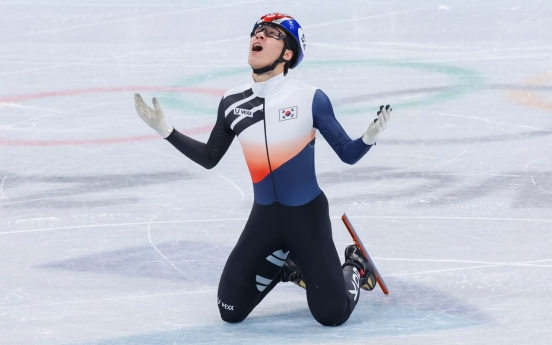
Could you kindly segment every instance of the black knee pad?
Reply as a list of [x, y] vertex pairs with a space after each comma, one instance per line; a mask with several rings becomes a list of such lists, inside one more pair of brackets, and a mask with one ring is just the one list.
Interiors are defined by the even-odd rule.
[[351, 314], [344, 313], [344, 310], [328, 307], [330, 308], [316, 308], [316, 310], [312, 310], [315, 308], [311, 308], [311, 312], [316, 321], [324, 326], [339, 326], [346, 322]]
[[230, 323], [237, 323], [241, 322], [247, 317], [247, 313], [240, 312], [236, 310], [235, 311], [235, 306], [224, 303], [221, 299], [218, 299], [218, 305], [220, 314], [223, 321]]
[[243, 321], [246, 317], [246, 315], [233, 314], [221, 310], [220, 312], [222, 320], [229, 323], [238, 323]]
[[347, 321], [348, 318], [339, 317], [335, 317], [330, 315], [330, 316], [319, 317], [315, 317], [316, 321], [322, 324], [320, 325], [333, 327], [334, 326], [340, 326]]

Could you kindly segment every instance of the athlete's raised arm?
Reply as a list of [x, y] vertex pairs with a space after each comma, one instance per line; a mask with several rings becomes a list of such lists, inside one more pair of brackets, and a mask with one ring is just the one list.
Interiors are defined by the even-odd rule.
[[375, 142], [377, 137], [385, 127], [389, 119], [391, 109], [388, 105], [386, 108], [381, 107], [377, 119], [371, 122], [368, 128], [361, 138], [353, 140], [346, 133], [335, 117], [334, 111], [330, 101], [326, 94], [320, 90], [316, 90], [313, 101], [312, 108], [314, 127], [318, 129], [323, 136], [344, 163], [354, 164], [364, 156]]
[[224, 112], [221, 108], [221, 103], [219, 106], [216, 123], [206, 144], [191, 138], [179, 132], [166, 121], [163, 111], [158, 101], [153, 97], [154, 110], [148, 106], [143, 100], [139, 94], [135, 94], [135, 104], [138, 115], [153, 129], [182, 153], [198, 164], [208, 169], [210, 169], [217, 165], [228, 149], [235, 136], [234, 132], [229, 128], [225, 122]]

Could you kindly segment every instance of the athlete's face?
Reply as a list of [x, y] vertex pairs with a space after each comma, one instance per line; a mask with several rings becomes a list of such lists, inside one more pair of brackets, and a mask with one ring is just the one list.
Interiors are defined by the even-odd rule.
[[[279, 57], [284, 47], [284, 39], [285, 35], [284, 32], [272, 26], [266, 26], [264, 30], [258, 30], [250, 39], [248, 63], [254, 69], [262, 68], [273, 64]], [[286, 60], [290, 60], [293, 54], [292, 50], [287, 50], [283, 57]]]

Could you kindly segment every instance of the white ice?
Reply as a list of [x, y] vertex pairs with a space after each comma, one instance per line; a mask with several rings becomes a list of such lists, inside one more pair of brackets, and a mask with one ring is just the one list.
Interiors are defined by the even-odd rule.
[[[211, 1], [24, 1], [0, 0], [0, 344], [350, 344], [550, 344], [552, 312], [552, 5], [545, 0], [431, 1]], [[305, 61], [288, 76], [322, 88], [332, 100], [338, 119], [352, 138], [360, 136], [382, 103], [394, 106], [391, 121], [375, 147], [355, 166], [344, 165], [319, 135], [316, 154], [319, 183], [328, 196], [336, 247], [341, 254], [350, 239], [339, 217], [347, 211], [388, 284], [391, 294], [362, 292], [358, 306], [345, 326], [334, 328], [321, 327], [310, 315], [303, 290], [289, 284], [280, 284], [241, 325], [221, 322], [215, 300], [220, 272], [245, 223], [253, 201], [251, 180], [237, 140], [216, 169], [206, 170], [188, 160], [141, 121], [134, 110], [133, 92], [140, 92], [148, 102], [156, 95], [174, 127], [206, 142], [222, 92], [251, 80], [246, 58], [249, 31], [259, 15], [274, 11], [289, 13], [300, 21], [307, 37]]]

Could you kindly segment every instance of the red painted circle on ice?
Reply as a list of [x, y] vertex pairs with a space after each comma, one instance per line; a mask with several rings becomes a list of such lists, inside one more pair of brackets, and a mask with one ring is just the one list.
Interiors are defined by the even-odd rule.
[[[65, 90], [22, 95], [0, 98], [0, 105], [3, 103], [14, 103], [37, 99], [52, 97], [58, 97], [98, 93], [121, 92], [170, 92], [195, 93], [220, 97], [224, 94], [223, 90], [193, 87], [156, 87], [134, 86], [121, 86], [117, 87], [108, 87], [81, 89]], [[141, 135], [143, 136], [126, 137], [95, 139], [67, 140], [36, 140], [6, 139], [0, 138], [0, 145], [7, 146], [52, 146], [109, 144], [118, 143], [135, 142], [158, 139], [161, 138], [157, 135]], [[196, 134], [208, 132], [212, 129], [213, 125], [205, 125], [182, 131], [185, 134]]]

